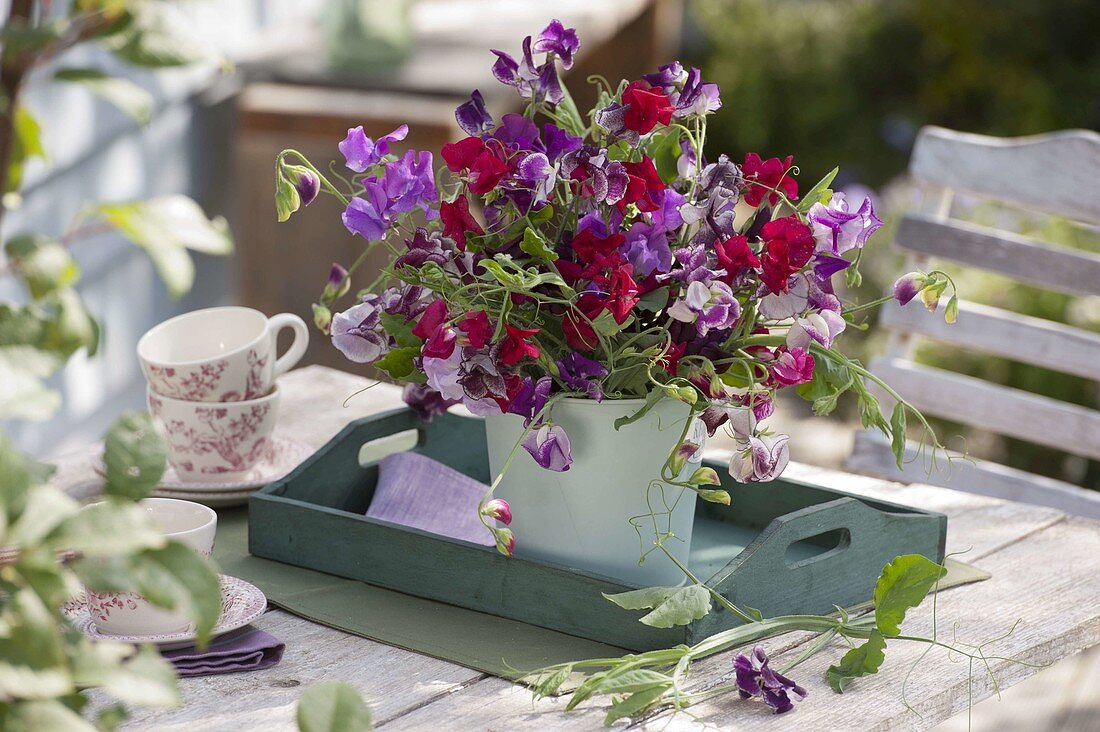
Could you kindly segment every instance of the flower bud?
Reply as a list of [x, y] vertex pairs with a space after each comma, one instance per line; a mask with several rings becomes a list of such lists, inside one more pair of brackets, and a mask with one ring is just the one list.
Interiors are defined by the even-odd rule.
[[713, 468], [707, 467], [699, 467], [687, 481], [693, 485], [720, 485], [721, 482], [717, 473]]
[[938, 288], [934, 286], [929, 286], [922, 290], [920, 294], [922, 302], [929, 312], [936, 312], [940, 296], [942, 291]]
[[349, 273], [346, 269], [337, 263], [333, 263], [328, 279], [322, 294], [322, 300], [328, 304], [341, 297], [349, 291], [351, 284]]
[[726, 490], [711, 489], [707, 490], [696, 490], [697, 494], [706, 501], [728, 506], [731, 502], [730, 494]]
[[958, 300], [956, 295], [953, 295], [949, 300], [944, 314], [945, 320], [948, 324], [953, 324], [957, 321], [958, 313]]
[[298, 210], [301, 204], [301, 200], [299, 192], [292, 182], [287, 179], [283, 174], [277, 175], [277, 182], [275, 200], [277, 219], [280, 223], [288, 220], [292, 214]]
[[921, 292], [925, 283], [925, 276], [919, 272], [909, 272], [896, 280], [893, 286], [893, 295], [900, 305], [906, 305]]
[[670, 397], [694, 406], [698, 399], [698, 393], [693, 387], [687, 386], [665, 386], [666, 394]]
[[512, 515], [509, 504], [504, 499], [492, 499], [485, 504], [480, 511], [482, 515], [496, 520], [506, 525], [510, 524], [512, 519]]
[[699, 449], [700, 445], [689, 442], [683, 442], [675, 448], [668, 458], [668, 466], [673, 475], [678, 475], [683, 470], [686, 463]]
[[304, 166], [296, 165], [285, 165], [284, 169], [288, 179], [294, 186], [300, 198], [301, 205], [307, 206], [315, 200], [320, 190], [320, 180], [314, 172]]
[[326, 335], [329, 334], [332, 318], [332, 313], [327, 307], [314, 303], [312, 306], [314, 323], [317, 328]]
[[510, 557], [514, 555], [515, 541], [514, 533], [508, 528], [494, 530], [497, 550], [502, 554]]

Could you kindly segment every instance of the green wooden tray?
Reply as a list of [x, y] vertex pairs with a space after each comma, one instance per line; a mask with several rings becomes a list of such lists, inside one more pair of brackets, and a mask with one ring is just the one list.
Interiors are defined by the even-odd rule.
[[[601, 595], [635, 589], [618, 581], [557, 565], [501, 556], [497, 550], [365, 517], [378, 477], [377, 460], [360, 465], [361, 448], [405, 433], [416, 438], [412, 450], [442, 462], [482, 482], [490, 483], [484, 426], [480, 419], [445, 414], [426, 425], [410, 410], [402, 409], [355, 421], [290, 474], [252, 495], [249, 510], [249, 551], [255, 555], [545, 627], [637, 651], [694, 642], [738, 623], [729, 613], [714, 612], [688, 626], [660, 630], [636, 622], [642, 613], [623, 611]], [[822, 613], [868, 600], [882, 567], [897, 554], [919, 553], [942, 562], [946, 535], [946, 515], [852, 496], [842, 492], [782, 478], [769, 484], [741, 485], [728, 478], [724, 465], [713, 464], [733, 498], [729, 507], [699, 501], [691, 554], [692, 571], [733, 602], [762, 610], [765, 616], [792, 613]]]

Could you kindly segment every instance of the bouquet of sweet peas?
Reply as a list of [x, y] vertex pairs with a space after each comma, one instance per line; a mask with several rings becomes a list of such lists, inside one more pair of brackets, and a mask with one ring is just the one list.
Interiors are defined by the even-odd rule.
[[[702, 80], [700, 70], [671, 63], [637, 80], [612, 84], [596, 76], [600, 99], [591, 113], [581, 115], [559, 73], [571, 67], [580, 44], [575, 31], [554, 20], [537, 37], [524, 39], [520, 58], [496, 50], [492, 74], [526, 99], [526, 111], [494, 120], [478, 90], [455, 113], [467, 137], [442, 147], [443, 169], [437, 182], [431, 152], [391, 153], [391, 146], [408, 134], [405, 125], [376, 140], [353, 128], [339, 145], [349, 172], [324, 174], [293, 149], [278, 156], [276, 201], [281, 221], [325, 191], [341, 201], [345, 227], [369, 243], [352, 266], [334, 265], [313, 315], [347, 359], [379, 368], [405, 384], [405, 400], [425, 418], [460, 402], [477, 415], [520, 414], [528, 425], [521, 445], [545, 468], [564, 472], [571, 464], [569, 434], [554, 422], [553, 403], [559, 397], [646, 398], [646, 409], [663, 397], [690, 403], [711, 435], [724, 428], [737, 440], [729, 471], [740, 482], [772, 480], [783, 471], [789, 456], [788, 437], [765, 428], [777, 391], [791, 386], [821, 414], [831, 412], [842, 392], [854, 392], [863, 423], [890, 435], [900, 462], [903, 454], [907, 411], [928, 424], [884, 384], [878, 383], [899, 401], [888, 419], [864, 383], [874, 376], [838, 351], [836, 342], [853, 313], [891, 298], [859, 306], [845, 305], [833, 285], [839, 274], [856, 283], [863, 246], [881, 225], [869, 198], [857, 203], [829, 189], [835, 170], [814, 186], [801, 191], [792, 157], [705, 155], [706, 119], [723, 106], [717, 85]], [[334, 313], [366, 253], [382, 245], [393, 255], [389, 268], [355, 296], [355, 303]], [[933, 309], [951, 281], [941, 272], [907, 274], [897, 282], [895, 296], [906, 303], [918, 294]], [[707, 500], [729, 502], [712, 470], [698, 470], [687, 485]], [[682, 443], [668, 458], [673, 464], [698, 446]]]

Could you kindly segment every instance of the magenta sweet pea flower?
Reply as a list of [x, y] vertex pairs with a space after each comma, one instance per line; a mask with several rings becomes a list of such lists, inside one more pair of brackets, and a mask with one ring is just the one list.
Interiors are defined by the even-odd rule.
[[738, 440], [736, 449], [731, 457], [728, 469], [730, 476], [742, 483], [761, 482], [769, 482], [780, 476], [785, 469], [789, 461], [788, 435], [778, 434], [766, 436], [754, 436], [744, 440]]
[[812, 380], [815, 363], [813, 356], [804, 348], [781, 346], [775, 350], [775, 359], [771, 365], [771, 374], [777, 382], [784, 385], [795, 385], [807, 382]]
[[831, 347], [834, 339], [845, 330], [846, 322], [840, 314], [831, 310], [823, 310], [809, 313], [802, 317], [796, 318], [787, 335], [787, 346], [794, 348], [808, 349], [811, 341], [816, 341], [826, 348]]
[[744, 699], [759, 697], [778, 714], [784, 713], [793, 709], [792, 695], [799, 700], [805, 699], [808, 692], [790, 679], [770, 668], [767, 655], [763, 647], [757, 645], [749, 655], [740, 652], [734, 661], [737, 687], [740, 697]]
[[379, 359], [389, 351], [389, 340], [382, 328], [380, 320], [381, 310], [377, 302], [377, 295], [333, 316], [330, 332], [334, 346], [347, 358], [356, 363], [371, 363]]
[[364, 172], [368, 168], [380, 162], [382, 158], [390, 152], [390, 144], [404, 139], [408, 132], [408, 125], [402, 124], [392, 132], [379, 138], [375, 142], [365, 135], [364, 130], [362, 126], [349, 129], [346, 137], [338, 146], [340, 152], [344, 155], [347, 167], [354, 172]]
[[557, 425], [545, 424], [530, 431], [523, 441], [522, 445], [541, 467], [556, 472], [566, 472], [572, 463], [571, 448], [568, 436], [563, 428]]
[[810, 208], [807, 214], [818, 250], [838, 255], [855, 248], [862, 248], [869, 237], [884, 224], [876, 215], [871, 198], [867, 196], [858, 210], [854, 212], [849, 211], [849, 206], [843, 193], [834, 193], [828, 205], [817, 202]]

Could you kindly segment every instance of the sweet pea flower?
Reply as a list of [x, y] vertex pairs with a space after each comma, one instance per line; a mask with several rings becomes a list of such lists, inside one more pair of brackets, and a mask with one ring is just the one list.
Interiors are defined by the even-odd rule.
[[674, 107], [666, 94], [659, 89], [654, 88], [644, 80], [630, 82], [623, 92], [621, 101], [626, 108], [623, 118], [623, 124], [627, 129], [642, 135], [649, 133], [657, 124], [668, 125], [671, 121]]
[[516, 541], [514, 533], [511, 529], [505, 528], [501, 529], [494, 529], [494, 534], [498, 551], [507, 556], [513, 556], [514, 554]]
[[442, 399], [455, 403], [461, 402], [465, 396], [465, 392], [458, 380], [460, 376], [461, 349], [454, 348], [448, 357], [423, 356], [422, 367], [427, 379], [427, 385], [441, 395]]
[[529, 329], [520, 328], [509, 324], [505, 324], [506, 336], [500, 347], [500, 359], [506, 365], [514, 365], [527, 358], [536, 359], [540, 356], [540, 348], [528, 340], [541, 331], [537, 328]]
[[329, 277], [322, 294], [323, 301], [329, 302], [342, 297], [347, 293], [350, 288], [351, 283], [348, 271], [344, 267], [337, 263], [333, 263], [331, 267]]
[[431, 262], [448, 271], [456, 271], [454, 260], [455, 254], [453, 241], [437, 231], [429, 231], [419, 226], [415, 232], [412, 240], [405, 240], [408, 251], [396, 258], [393, 265], [395, 268], [410, 267], [418, 269], [427, 263]]
[[775, 359], [771, 365], [771, 374], [778, 383], [785, 385], [795, 385], [807, 382], [812, 380], [815, 363], [813, 356], [804, 348], [796, 347], [779, 346], [775, 351]]
[[532, 49], [536, 53], [554, 53], [562, 62], [563, 67], [567, 70], [573, 67], [574, 54], [579, 50], [580, 44], [575, 28], [565, 28], [559, 20], [553, 19], [535, 40]]
[[457, 107], [455, 111], [456, 120], [461, 128], [469, 135], [478, 136], [488, 132], [493, 126], [493, 120], [486, 108], [483, 97], [479, 90], [475, 89], [472, 93], [470, 99]]
[[601, 402], [603, 395], [602, 388], [598, 379], [608, 373], [607, 369], [603, 365], [576, 352], [572, 352], [557, 362], [561, 380], [571, 389], [586, 393], [588, 398]]
[[344, 140], [338, 144], [338, 148], [345, 158], [347, 167], [354, 172], [360, 173], [375, 165], [390, 152], [390, 144], [404, 139], [408, 133], [408, 125], [402, 124], [390, 133], [379, 138], [375, 141], [365, 135], [363, 127], [350, 128]]
[[524, 426], [529, 426], [545, 407], [553, 384], [553, 378], [547, 375], [535, 380], [530, 377], [524, 377], [521, 388], [512, 400], [508, 407], [508, 412], [524, 417]]
[[297, 191], [301, 206], [307, 206], [315, 200], [320, 190], [320, 179], [312, 170], [300, 165], [286, 165], [284, 169], [290, 181]]
[[793, 708], [792, 695], [799, 700], [805, 699], [808, 692], [788, 678], [770, 668], [767, 655], [763, 647], [757, 645], [749, 655], [739, 653], [734, 661], [737, 687], [740, 697], [744, 699], [759, 697], [778, 714], [785, 713]]
[[812, 339], [826, 348], [831, 347], [833, 340], [846, 328], [846, 322], [840, 314], [831, 310], [821, 310], [796, 319], [788, 331], [786, 342], [789, 347], [807, 349]]
[[530, 431], [524, 439], [522, 445], [541, 467], [556, 472], [566, 472], [572, 463], [571, 448], [568, 436], [562, 427], [548, 423]]
[[459, 194], [453, 202], [441, 201], [439, 209], [441, 222], [444, 228], [444, 235], [455, 241], [460, 250], [465, 250], [468, 234], [480, 235], [484, 234], [484, 230], [470, 211], [468, 198], [463, 194]]
[[731, 457], [729, 465], [729, 474], [740, 483], [769, 482], [780, 476], [789, 462], [789, 435], [779, 434], [767, 436], [754, 436], [744, 440], [738, 440], [736, 449]]
[[485, 504], [480, 511], [482, 515], [500, 522], [506, 525], [510, 524], [512, 520], [512, 513], [509, 504], [504, 499], [492, 499]]
[[789, 200], [796, 200], [798, 196], [798, 185], [796, 180], [788, 175], [792, 167], [793, 156], [788, 156], [782, 160], [776, 157], [763, 161], [757, 153], [747, 153], [742, 168], [745, 182], [744, 201], [751, 206], [759, 206], [766, 198], [773, 207], [778, 203], [780, 192]]
[[876, 215], [871, 198], [867, 196], [858, 210], [854, 212], [849, 211], [849, 206], [844, 194], [839, 192], [834, 194], [827, 205], [819, 202], [812, 205], [807, 214], [818, 250], [831, 253], [838, 256], [852, 249], [862, 248], [869, 237], [884, 224]]
[[389, 340], [382, 328], [380, 318], [382, 312], [377, 301], [377, 296], [369, 296], [369, 298], [347, 310], [333, 315], [330, 332], [334, 346], [348, 359], [356, 363], [371, 363], [378, 360], [389, 351]]
[[693, 281], [689, 285], [684, 296], [668, 309], [669, 316], [682, 322], [695, 323], [699, 335], [704, 336], [711, 330], [724, 330], [734, 326], [741, 313], [740, 305], [729, 286], [720, 281], [712, 281], [709, 286], [700, 281]]
[[893, 295], [899, 304], [903, 306], [907, 304], [912, 300], [924, 289], [926, 278], [921, 272], [909, 272], [896, 280], [893, 286]]
[[545, 153], [535, 152], [529, 154], [520, 161], [517, 167], [518, 178], [523, 181], [532, 189], [534, 196], [534, 203], [539, 204], [547, 202], [552, 195], [557, 179], [557, 170]]
[[532, 56], [532, 38], [527, 35], [522, 44], [523, 50], [522, 59], [518, 63], [510, 54], [494, 49], [490, 51], [498, 57], [492, 68], [492, 72], [495, 78], [502, 83], [513, 87], [523, 98], [535, 100], [545, 100], [552, 104], [559, 104], [565, 98], [553, 61], [549, 60], [540, 66], [535, 65]]
[[711, 405], [702, 413], [701, 418], [707, 428], [708, 436], [713, 437], [719, 427], [727, 423], [735, 437], [740, 440], [746, 440], [755, 433], [757, 418], [755, 411], [747, 406], [733, 404], [727, 401], [712, 401]]
[[416, 412], [421, 420], [430, 422], [435, 415], [445, 412], [447, 408], [459, 402], [452, 400], [448, 400], [428, 385], [409, 382], [404, 387], [402, 396], [405, 403]]

